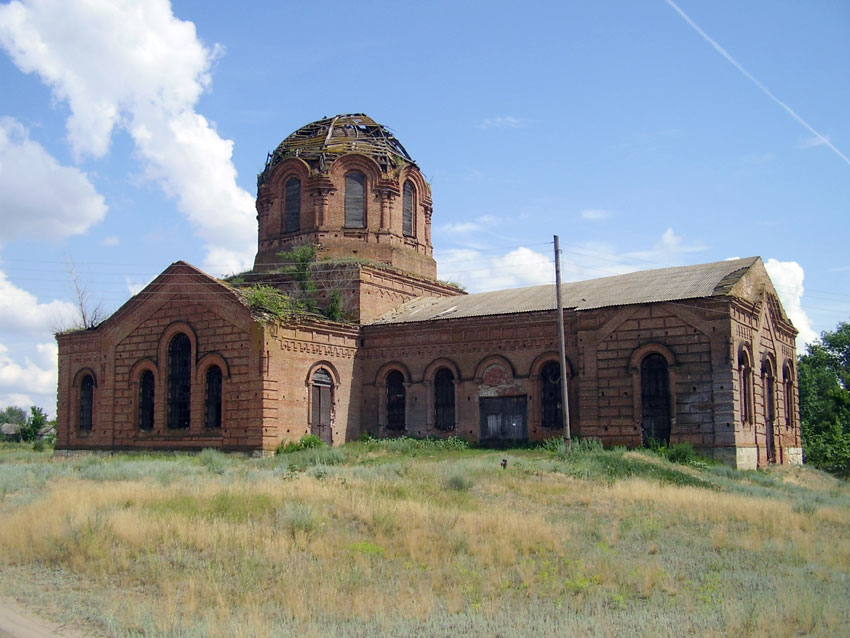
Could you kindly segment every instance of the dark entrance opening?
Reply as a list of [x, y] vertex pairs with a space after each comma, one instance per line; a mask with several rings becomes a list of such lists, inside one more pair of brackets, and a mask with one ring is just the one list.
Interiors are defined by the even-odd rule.
[[311, 381], [312, 388], [311, 423], [311, 433], [319, 438], [325, 443], [332, 444], [331, 412], [332, 400], [332, 391], [333, 383], [330, 375], [325, 369], [318, 369], [313, 375]]
[[442, 368], [436, 373], [434, 382], [435, 408], [435, 428], [442, 430], [452, 430], [455, 426], [455, 396], [454, 377], [452, 372], [446, 368]]
[[387, 420], [387, 428], [393, 430], [405, 430], [405, 388], [403, 375], [398, 371], [391, 371], [386, 378], [386, 398]]
[[481, 421], [480, 444], [499, 447], [519, 443], [524, 443], [528, 441], [527, 426], [527, 397], [523, 396], [480, 398], [479, 404]]
[[653, 441], [658, 443], [669, 444], [671, 425], [669, 375], [666, 359], [659, 354], [649, 354], [641, 364], [642, 436], [644, 445], [648, 445]]

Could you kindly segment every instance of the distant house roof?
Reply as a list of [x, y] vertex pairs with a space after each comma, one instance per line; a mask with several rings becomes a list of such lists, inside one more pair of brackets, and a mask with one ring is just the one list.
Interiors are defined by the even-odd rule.
[[[758, 256], [704, 264], [642, 271], [597, 279], [561, 284], [563, 308], [580, 311], [612, 306], [702, 298], [726, 295], [750, 267], [758, 261]], [[377, 319], [371, 324], [390, 324], [554, 310], [556, 306], [554, 284], [443, 298], [428, 297], [412, 300]]]

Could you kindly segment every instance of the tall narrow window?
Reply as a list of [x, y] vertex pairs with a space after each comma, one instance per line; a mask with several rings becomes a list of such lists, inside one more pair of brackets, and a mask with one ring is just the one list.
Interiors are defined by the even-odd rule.
[[414, 198], [415, 190], [411, 181], [405, 181], [403, 188], [403, 234], [406, 236], [413, 236], [414, 220]]
[[446, 368], [441, 368], [436, 374], [434, 380], [435, 416], [435, 428], [442, 430], [452, 430], [455, 426], [455, 396], [454, 377], [452, 371]]
[[331, 414], [333, 381], [329, 373], [323, 369], [319, 369], [314, 372], [311, 381], [311, 433], [318, 436], [324, 443], [332, 444]]
[[152, 430], [154, 422], [154, 378], [153, 373], [149, 370], [145, 370], [141, 375], [139, 381], [139, 428], [142, 430]]
[[671, 426], [669, 374], [666, 360], [661, 354], [651, 354], [644, 358], [641, 365], [642, 436], [645, 444], [655, 441], [665, 444], [669, 443]]
[[751, 423], [753, 414], [752, 403], [752, 368], [748, 352], [742, 348], [739, 354], [739, 393], [740, 409], [742, 424], [747, 425]]
[[557, 362], [549, 362], [543, 366], [540, 373], [541, 391], [541, 427], [554, 429], [563, 428], [561, 379], [560, 366]]
[[179, 333], [172, 340], [169, 346], [168, 391], [168, 427], [174, 429], [182, 429], [189, 428], [190, 420], [191, 357], [191, 343], [187, 335]]
[[774, 433], [775, 415], [775, 377], [771, 363], [766, 360], [762, 366], [762, 380], [764, 407], [766, 456], [769, 463], [773, 463], [776, 461], [775, 450], [775, 437]]
[[785, 422], [786, 428], [790, 428], [794, 426], [794, 416], [795, 418], [794, 400], [793, 374], [789, 365], [785, 365], [783, 372], [783, 394], [784, 402]]
[[398, 371], [391, 371], [386, 378], [386, 389], [387, 425], [388, 429], [401, 430], [405, 429], [405, 395], [404, 376]]
[[94, 380], [91, 375], [87, 374], [82, 379], [80, 385], [79, 410], [79, 430], [91, 431], [93, 427], [93, 396]]
[[213, 365], [207, 370], [206, 377], [205, 423], [206, 428], [221, 428], [222, 420], [222, 372], [219, 366]]
[[301, 190], [301, 183], [299, 179], [293, 177], [288, 180], [285, 185], [284, 224], [284, 232], [297, 232], [300, 228]]
[[365, 227], [366, 199], [365, 186], [366, 182], [364, 174], [358, 171], [353, 171], [348, 173], [345, 177], [344, 226], [348, 228], [361, 228]]

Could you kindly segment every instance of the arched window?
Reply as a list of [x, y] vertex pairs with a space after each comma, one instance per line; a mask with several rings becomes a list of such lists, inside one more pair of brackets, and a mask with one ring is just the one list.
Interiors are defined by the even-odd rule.
[[222, 420], [222, 372], [220, 366], [214, 365], [207, 370], [206, 377], [205, 424], [206, 428], [221, 428]]
[[435, 428], [442, 430], [453, 430], [455, 426], [455, 396], [454, 377], [452, 371], [446, 368], [442, 368], [436, 372], [434, 379]]
[[404, 236], [414, 236], [414, 200], [415, 190], [413, 185], [409, 180], [404, 182], [403, 191], [403, 232]]
[[388, 429], [401, 430], [405, 429], [405, 391], [404, 378], [401, 372], [394, 370], [387, 375], [386, 380], [386, 389], [387, 425]]
[[81, 380], [80, 385], [79, 410], [79, 430], [90, 431], [93, 427], [93, 398], [94, 378], [89, 374], [85, 374]]
[[142, 430], [152, 430], [154, 423], [154, 375], [149, 369], [142, 372], [139, 381], [139, 428]]
[[742, 424], [747, 425], [751, 424], [753, 416], [752, 395], [753, 376], [751, 363], [749, 355], [746, 349], [742, 348], [739, 354], [739, 397], [741, 418]]
[[333, 395], [332, 397], [333, 385], [332, 378], [327, 370], [320, 368], [313, 373], [311, 380], [311, 432], [327, 444], [332, 443], [331, 419]]
[[284, 232], [297, 232], [300, 228], [301, 190], [301, 181], [297, 178], [293, 177], [286, 181], [284, 195]]
[[786, 364], [783, 370], [783, 392], [784, 404], [785, 422], [786, 428], [793, 428], [795, 421], [795, 408], [794, 397], [793, 374], [790, 365]]
[[669, 373], [666, 359], [661, 354], [651, 353], [642, 360], [640, 369], [641, 379], [642, 433], [644, 444], [655, 441], [665, 444], [669, 443], [671, 426]]
[[190, 418], [191, 368], [191, 343], [187, 335], [179, 333], [173, 337], [169, 346], [168, 387], [168, 428], [179, 429], [189, 428]]
[[549, 362], [544, 365], [540, 372], [541, 396], [541, 425], [545, 428], [555, 429], [564, 427], [562, 412], [562, 394], [560, 365], [556, 362]]
[[345, 177], [344, 224], [346, 228], [364, 228], [366, 215], [366, 182], [365, 175], [358, 171], [353, 171], [348, 173]]
[[764, 406], [766, 456], [769, 463], [775, 462], [775, 440], [774, 435], [775, 413], [775, 377], [771, 361], [766, 359], [763, 363], [761, 369]]

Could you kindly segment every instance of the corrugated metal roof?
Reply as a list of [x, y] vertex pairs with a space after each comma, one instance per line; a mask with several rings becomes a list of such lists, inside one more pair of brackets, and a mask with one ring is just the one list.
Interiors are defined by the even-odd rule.
[[[691, 299], [724, 295], [759, 258], [751, 257], [705, 264], [642, 271], [596, 279], [562, 284], [563, 307], [579, 311], [612, 306]], [[427, 297], [413, 300], [375, 320], [373, 324], [407, 323], [445, 319], [531, 312], [556, 309], [554, 284], [529, 287], [451, 297]]]

